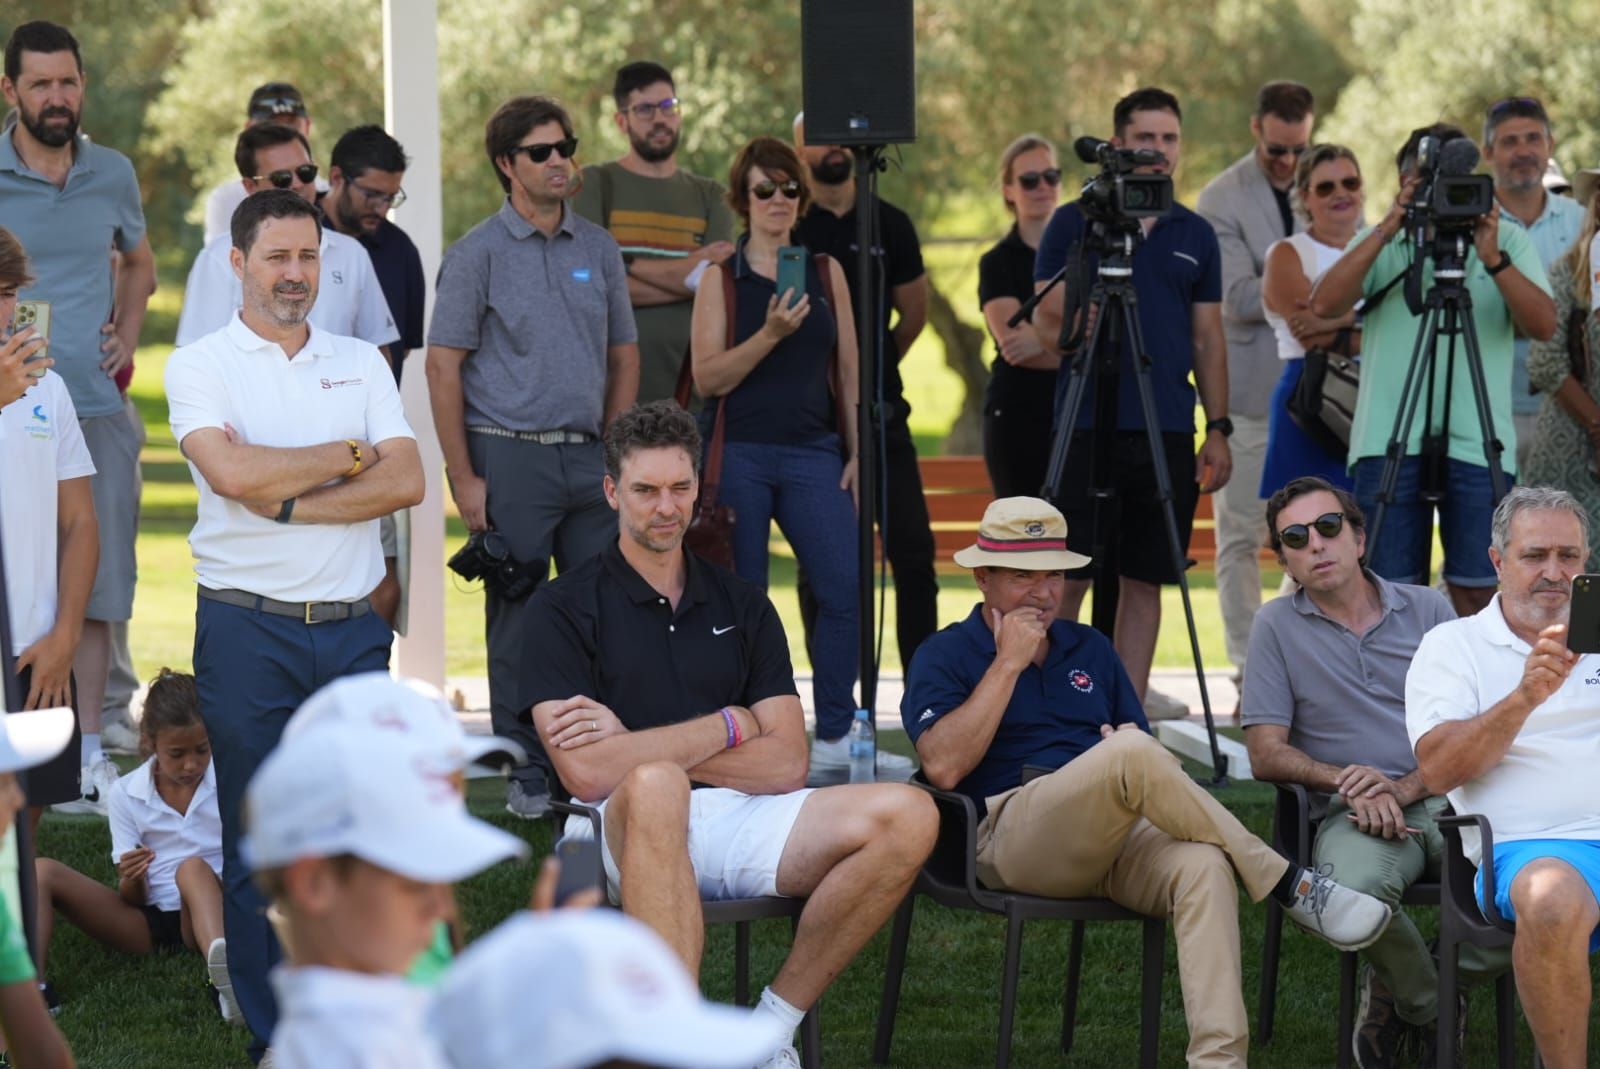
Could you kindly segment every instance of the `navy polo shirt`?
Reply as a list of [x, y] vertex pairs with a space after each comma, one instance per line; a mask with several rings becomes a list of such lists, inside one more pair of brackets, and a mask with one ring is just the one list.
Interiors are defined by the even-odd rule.
[[405, 354], [425, 345], [425, 276], [419, 250], [402, 228], [384, 218], [374, 234], [361, 231], [353, 235], [367, 250], [393, 320], [401, 334], [400, 340], [392, 345], [400, 357], [393, 364], [398, 384]]
[[[1192, 306], [1198, 303], [1219, 303], [1221, 299], [1221, 262], [1215, 231], [1205, 219], [1178, 203], [1157, 221], [1133, 255], [1133, 280], [1144, 342], [1152, 361], [1151, 379], [1158, 418], [1162, 432], [1193, 434], [1196, 397], [1190, 378], [1193, 366]], [[1086, 231], [1085, 219], [1076, 201], [1056, 210], [1041, 240], [1035, 257], [1034, 280], [1047, 281], [1067, 263]], [[1118, 396], [1118, 430], [1143, 431], [1144, 423], [1130, 350], [1123, 341]], [[1076, 423], [1078, 430], [1093, 427], [1095, 382], [1092, 378]], [[1057, 379], [1057, 421], [1061, 418], [1069, 365], [1064, 363]], [[1093, 282], [1099, 257], [1087, 256], [1088, 279]]]
[[[987, 812], [987, 799], [1020, 785], [1025, 764], [1057, 770], [1101, 740], [1100, 726], [1133, 723], [1150, 730], [1133, 686], [1109, 640], [1091, 627], [1058, 619], [1049, 628], [1049, 649], [1042, 667], [1030, 664], [1018, 678], [1009, 703], [984, 758], [955, 788], [973, 799], [981, 815]], [[996, 644], [980, 603], [967, 618], [932, 635], [917, 650], [906, 682], [901, 717], [911, 741], [968, 700], [996, 658]]]

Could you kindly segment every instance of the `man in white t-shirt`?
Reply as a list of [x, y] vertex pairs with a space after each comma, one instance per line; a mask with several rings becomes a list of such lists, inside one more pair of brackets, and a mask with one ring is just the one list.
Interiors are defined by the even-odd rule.
[[1441, 624], [1425, 636], [1414, 658], [1406, 683], [1407, 728], [1429, 793], [1446, 793], [1456, 813], [1487, 815], [1494, 833], [1494, 856], [1485, 859], [1476, 832], [1463, 832], [1463, 845], [1470, 861], [1493, 865], [1498, 910], [1516, 921], [1513, 962], [1519, 995], [1540, 1053], [1549, 1069], [1580, 1069], [1587, 1064], [1587, 1024], [1591, 993], [1588, 954], [1600, 948], [1600, 807], [1595, 780], [1600, 764], [1600, 654], [1577, 655], [1566, 647], [1573, 582], [1590, 553], [1589, 520], [1582, 505], [1564, 490], [1516, 486], [1493, 513], [1491, 556], [1501, 588], [1488, 607], [1470, 617]]
[[[323, 226], [320, 250], [320, 283], [310, 315], [311, 324], [330, 333], [353, 337], [382, 348], [400, 338], [367, 251], [354, 239]], [[234, 157], [246, 195], [266, 189], [289, 189], [315, 205], [317, 168], [304, 135], [291, 126], [264, 124], [249, 127], [239, 135]], [[230, 262], [235, 243], [232, 234], [223, 234], [206, 245], [190, 269], [175, 342], [184, 347], [225, 325], [242, 304], [241, 284]]]
[[313, 206], [290, 190], [267, 190], [249, 196], [234, 215], [232, 266], [242, 285], [243, 307], [224, 327], [171, 354], [165, 373], [172, 428], [199, 490], [198, 518], [190, 537], [199, 585], [194, 660], [201, 710], [213, 748], [219, 808], [223, 827], [224, 907], [229, 969], [236, 999], [256, 1039], [251, 1052], [259, 1057], [277, 1015], [266, 974], [279, 955], [260, 896], [238, 851], [244, 790], [257, 766], [275, 746], [289, 716], [312, 692], [336, 677], [386, 669], [392, 635], [368, 597], [383, 576], [377, 518], [421, 501], [424, 482], [417, 448], [387, 364], [372, 344], [326, 332], [306, 320], [318, 294], [321, 229]]

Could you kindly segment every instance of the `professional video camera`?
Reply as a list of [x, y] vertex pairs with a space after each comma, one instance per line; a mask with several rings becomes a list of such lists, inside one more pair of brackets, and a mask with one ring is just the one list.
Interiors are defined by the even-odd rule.
[[1173, 204], [1173, 186], [1170, 176], [1162, 174], [1134, 174], [1136, 168], [1160, 163], [1165, 160], [1161, 153], [1151, 150], [1120, 149], [1105, 141], [1091, 137], [1080, 137], [1074, 143], [1075, 154], [1085, 163], [1099, 164], [1101, 171], [1086, 182], [1080, 193], [1080, 206], [1089, 221], [1103, 224], [1110, 229], [1128, 229], [1139, 219], [1159, 217], [1169, 211]]
[[1441, 143], [1435, 136], [1425, 136], [1419, 141], [1415, 166], [1419, 182], [1408, 212], [1408, 230], [1420, 224], [1444, 231], [1471, 230], [1479, 217], [1491, 211], [1494, 205], [1493, 181], [1490, 176], [1473, 174], [1481, 155], [1471, 139], [1460, 137]]
[[504, 536], [499, 531], [485, 530], [472, 533], [466, 543], [446, 562], [450, 569], [468, 581], [480, 580], [505, 601], [519, 601], [531, 594], [548, 573], [548, 561], [540, 559], [529, 563], [515, 560]]

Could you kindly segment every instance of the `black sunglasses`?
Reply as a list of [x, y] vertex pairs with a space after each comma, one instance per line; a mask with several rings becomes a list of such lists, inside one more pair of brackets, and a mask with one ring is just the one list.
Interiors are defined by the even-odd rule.
[[301, 184], [309, 184], [315, 181], [319, 171], [318, 164], [308, 163], [291, 169], [275, 170], [266, 175], [253, 176], [252, 181], [266, 181], [279, 190], [290, 188], [297, 178]]
[[802, 187], [798, 180], [790, 179], [780, 184], [769, 179], [754, 184], [749, 191], [758, 199], [764, 201], [769, 200], [777, 193], [782, 193], [788, 200], [797, 200], [800, 196]]
[[1264, 146], [1266, 152], [1270, 157], [1277, 158], [1287, 155], [1293, 155], [1298, 157], [1308, 151], [1310, 145], [1304, 144], [1292, 146], [1273, 144], [1268, 144]]
[[1022, 189], [1029, 191], [1037, 189], [1042, 181], [1052, 187], [1056, 187], [1060, 184], [1062, 173], [1059, 168], [1050, 168], [1045, 170], [1025, 172], [1018, 175], [1017, 180]]
[[1362, 190], [1363, 180], [1360, 176], [1347, 176], [1337, 181], [1327, 180], [1316, 183], [1310, 190], [1316, 198], [1325, 198], [1329, 196], [1338, 188], [1342, 187], [1345, 191], [1353, 193]]
[[1320, 516], [1308, 524], [1293, 524], [1279, 531], [1279, 538], [1283, 545], [1291, 549], [1302, 549], [1308, 544], [1310, 532], [1313, 528], [1324, 539], [1336, 538], [1342, 530], [1345, 518], [1343, 512], [1331, 512]]
[[542, 143], [518, 146], [512, 149], [508, 155], [513, 158], [520, 153], [525, 153], [530, 161], [537, 164], [546, 162], [554, 151], [563, 159], [571, 159], [575, 153], [580, 140], [575, 137], [568, 137], [553, 143]]

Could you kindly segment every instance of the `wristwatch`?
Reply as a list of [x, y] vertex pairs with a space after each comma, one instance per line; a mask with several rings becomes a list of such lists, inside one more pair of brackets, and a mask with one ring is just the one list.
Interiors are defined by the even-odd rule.
[[1209, 420], [1204, 427], [1207, 433], [1213, 430], [1219, 430], [1225, 438], [1231, 437], [1234, 432], [1234, 425], [1230, 417], [1225, 416], [1220, 418]]
[[1491, 277], [1497, 275], [1512, 266], [1513, 262], [1510, 256], [1501, 249], [1500, 258], [1493, 266], [1485, 266], [1486, 273]]

